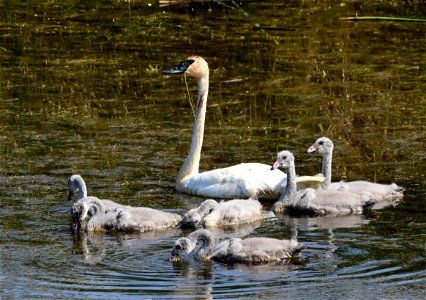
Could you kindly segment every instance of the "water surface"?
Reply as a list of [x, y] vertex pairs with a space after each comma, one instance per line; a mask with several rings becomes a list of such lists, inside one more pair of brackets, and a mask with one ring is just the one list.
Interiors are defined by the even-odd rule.
[[[109, 298], [335, 298], [425, 299], [425, 155], [426, 128], [425, 25], [385, 22], [343, 22], [339, 16], [380, 15], [425, 18], [422, 4], [361, 2], [306, 1], [285, 3], [254, 1], [240, 5], [197, 5], [190, 7], [161, 7], [148, 1], [117, 2], [91, 1], [86, 3], [29, 1], [25, 3], [3, 1], [0, 5], [0, 128], [1, 270], [2, 298], [104, 299]], [[256, 266], [190, 262], [173, 264], [167, 261], [175, 240], [189, 233], [178, 229], [133, 235], [117, 234], [92, 234], [73, 237], [69, 230], [68, 203], [65, 190], [67, 178], [74, 173], [82, 174], [88, 184], [89, 194], [136, 206], [148, 206], [181, 214], [201, 202], [203, 198], [177, 193], [174, 188], [175, 177], [188, 151], [193, 119], [183, 76], [164, 76], [160, 72], [192, 54], [202, 55], [209, 62], [211, 81], [204, 143], [200, 169], [207, 170], [244, 162], [273, 163], [277, 151], [285, 148], [295, 153], [298, 174], [315, 174], [320, 171], [321, 157], [308, 155], [304, 152], [319, 136], [328, 135], [335, 143], [333, 180], [362, 180], [386, 183], [394, 182], [407, 188], [402, 202], [366, 216], [303, 218], [276, 217], [268, 213], [271, 202], [263, 201], [267, 217], [263, 222], [229, 231], [214, 231], [218, 238], [241, 236], [289, 237], [289, 228], [297, 228], [298, 239], [308, 245], [299, 261]], [[195, 102], [195, 83], [188, 78], [189, 93]]]

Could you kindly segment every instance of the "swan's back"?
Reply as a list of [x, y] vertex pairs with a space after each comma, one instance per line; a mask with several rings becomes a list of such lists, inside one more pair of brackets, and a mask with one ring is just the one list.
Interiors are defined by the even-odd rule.
[[122, 230], [128, 230], [144, 232], [157, 230], [175, 226], [179, 224], [182, 219], [180, 215], [146, 207], [129, 207], [125, 208], [118, 208], [110, 214], [117, 214], [117, 229]]
[[131, 206], [129, 206], [120, 204], [111, 200], [105, 199], [100, 199], [104, 205], [106, 213], [110, 211], [112, 211], [118, 208], [127, 208]]
[[[219, 220], [218, 225], [234, 225], [251, 222], [259, 220], [263, 218], [262, 206], [258, 200], [250, 199], [244, 200], [236, 199], [229, 201], [221, 201], [219, 204], [219, 210], [220, 216]], [[208, 223], [208, 216], [204, 222]]]
[[376, 199], [382, 199], [398, 197], [402, 197], [404, 189], [400, 187], [394, 183], [390, 184], [384, 184], [374, 183], [366, 181], [356, 181], [346, 182], [343, 181], [339, 182], [333, 182], [328, 186], [328, 190], [334, 190], [343, 191], [367, 195]]
[[271, 171], [269, 165], [258, 163], [244, 163], [233, 166], [199, 173], [185, 179], [178, 185], [178, 189], [182, 191], [207, 197], [227, 199], [256, 197], [259, 198], [278, 198], [282, 184], [285, 184], [286, 175], [279, 170]]
[[362, 195], [343, 191], [327, 190], [316, 190], [309, 188], [308, 189], [297, 192], [289, 196], [285, 200], [277, 201], [272, 208], [273, 212], [279, 214], [284, 214], [284, 213], [295, 216], [320, 216], [329, 214], [333, 215], [360, 214], [366, 209], [370, 209], [375, 203], [368, 195]]
[[232, 226], [257, 221], [263, 218], [262, 206], [258, 200], [250, 199], [245, 200], [241, 199], [237, 199], [226, 201], [221, 201], [219, 204], [215, 199], [207, 199], [196, 208], [192, 209], [185, 214], [182, 221], [182, 226], [189, 227], [193, 227], [204, 226], [208, 227], [225, 226]]
[[299, 256], [301, 251], [306, 247], [303, 243], [299, 243], [295, 240], [281, 240], [263, 237], [255, 237], [242, 240], [243, 239], [236, 238], [224, 241], [218, 244], [214, 249], [211, 256], [213, 260], [229, 262], [253, 263], [274, 262]]
[[295, 200], [290, 204], [288, 209], [290, 214], [296, 214], [298, 213], [308, 215], [344, 214], [358, 213], [362, 213], [364, 208], [374, 203], [370, 199], [368, 196], [342, 191], [307, 189], [301, 193], [298, 193], [299, 199]]

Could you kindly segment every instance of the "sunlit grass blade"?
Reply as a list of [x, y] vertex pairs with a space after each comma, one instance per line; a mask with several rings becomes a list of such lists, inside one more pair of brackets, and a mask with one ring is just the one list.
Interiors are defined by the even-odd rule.
[[385, 21], [404, 22], [409, 22], [426, 23], [426, 19], [415, 19], [407, 18], [391, 17], [371, 16], [356, 16], [354, 17], [341, 17], [340, 20], [355, 21]]

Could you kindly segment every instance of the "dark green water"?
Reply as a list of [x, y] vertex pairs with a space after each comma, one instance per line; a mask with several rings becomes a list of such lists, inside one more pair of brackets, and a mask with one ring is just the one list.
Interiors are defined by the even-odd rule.
[[[408, 299], [425, 299], [425, 265], [426, 125], [426, 25], [412, 23], [340, 21], [339, 17], [362, 15], [399, 16], [425, 19], [425, 5], [420, 1], [383, 3], [376, 1], [289, 1], [283, 2], [251, 1], [241, 4], [162, 7], [151, 1], [112, 2], [100, 1], [0, 1], [0, 196], [1, 298], [83, 298], [87, 299], [124, 298], [197, 298]], [[317, 174], [320, 170], [321, 158], [303, 153], [319, 136], [328, 135], [335, 143], [333, 180], [366, 180], [387, 183], [394, 182], [407, 189], [400, 205], [377, 211], [374, 215], [337, 218], [297, 219], [270, 216], [260, 224], [228, 232], [216, 231], [217, 236], [263, 236], [287, 239], [288, 224], [298, 224], [298, 239], [307, 244], [300, 263], [256, 266], [197, 263], [170, 264], [167, 260], [176, 238], [188, 234], [179, 230], [137, 235], [91, 234], [81, 240], [74, 238], [69, 231], [68, 202], [66, 198], [66, 181], [71, 174], [80, 173], [88, 183], [89, 194], [136, 206], [147, 206], [181, 213], [201, 202], [202, 198], [177, 193], [174, 189], [175, 176], [188, 151], [193, 118], [183, 77], [162, 76], [161, 71], [193, 54], [202, 55], [210, 65], [210, 90], [204, 143], [200, 168], [206, 170], [246, 162], [273, 163], [276, 152], [285, 148], [295, 153], [298, 174]], [[188, 79], [191, 96], [195, 101], [195, 83]], [[272, 203], [265, 202], [265, 214]]]

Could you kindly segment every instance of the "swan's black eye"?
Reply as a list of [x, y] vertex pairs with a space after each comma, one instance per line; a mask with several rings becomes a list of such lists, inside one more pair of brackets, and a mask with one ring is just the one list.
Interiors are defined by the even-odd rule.
[[320, 141], [319, 144], [319, 145], [323, 145], [324, 143], [324, 141]]
[[287, 159], [287, 156], [282, 156], [282, 159], [285, 160]]
[[175, 250], [181, 250], [181, 246], [180, 245], [176, 245], [175, 248]]

